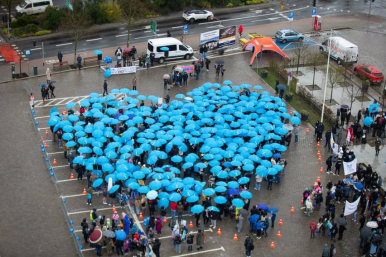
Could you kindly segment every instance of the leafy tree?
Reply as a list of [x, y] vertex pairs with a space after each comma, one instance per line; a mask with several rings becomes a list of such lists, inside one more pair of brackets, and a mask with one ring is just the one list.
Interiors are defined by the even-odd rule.
[[74, 64], [76, 64], [77, 52], [78, 41], [84, 38], [92, 32], [90, 26], [92, 25], [89, 13], [87, 9], [83, 5], [81, 0], [73, 0], [72, 4], [73, 8], [73, 11], [69, 10], [66, 10], [66, 13], [61, 25], [62, 30], [66, 31], [74, 40]]
[[65, 12], [65, 10], [56, 8], [57, 7], [48, 6], [45, 11], [42, 18], [43, 24], [43, 28], [46, 30], [54, 30], [58, 29], [64, 16]]

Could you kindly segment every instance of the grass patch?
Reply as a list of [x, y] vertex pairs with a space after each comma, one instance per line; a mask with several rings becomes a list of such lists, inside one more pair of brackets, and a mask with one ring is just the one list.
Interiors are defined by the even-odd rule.
[[[289, 103], [294, 109], [300, 113], [301, 110], [307, 110], [309, 113], [308, 121], [311, 125], [315, 126], [313, 125], [319, 120], [320, 122], [321, 117], [321, 113], [320, 113], [316, 111], [312, 108], [310, 108], [309, 104], [302, 99], [302, 97], [296, 94], [294, 89], [291, 89], [291, 93], [293, 93], [293, 99]], [[274, 73], [268, 72], [268, 76], [266, 78], [262, 78], [265, 82], [269, 84], [273, 89], [275, 89], [276, 81], [277, 79], [282, 84], [287, 84], [287, 82], [282, 79], [278, 78]], [[327, 121], [329, 120], [325, 119], [324, 122], [325, 128], [325, 132], [328, 128], [330, 130], [332, 126], [333, 125]], [[253, 69], [260, 75], [260, 74], [263, 69], [261, 68], [255, 69], [257, 68]], [[289, 92], [289, 88], [287, 85], [287, 88], [284, 93], [285, 96], [285, 93]]]

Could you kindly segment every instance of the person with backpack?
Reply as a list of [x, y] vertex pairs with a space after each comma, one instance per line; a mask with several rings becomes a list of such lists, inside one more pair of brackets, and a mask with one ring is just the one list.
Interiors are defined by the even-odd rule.
[[322, 255], [322, 257], [331, 257], [330, 253], [330, 249], [326, 243], [323, 248]]
[[89, 233], [88, 224], [86, 218], [83, 218], [83, 220], [81, 224], [82, 229], [82, 233], [84, 237], [85, 243], [88, 243], [88, 238], [89, 236], [88, 231]]
[[375, 230], [370, 238], [370, 255], [372, 256], [376, 254], [378, 250], [378, 248], [382, 242], [382, 236], [379, 232]]
[[310, 233], [311, 231], [310, 239], [315, 238], [315, 232], [317, 228], [317, 225], [314, 221], [310, 223]]
[[182, 241], [181, 236], [180, 234], [176, 234], [174, 240], [174, 242], [176, 253], [181, 253], [181, 245]]
[[198, 229], [198, 232], [196, 238], [196, 242], [197, 250], [198, 250], [202, 249], [205, 243], [205, 235], [203, 231], [201, 230], [203, 229]]
[[194, 240], [194, 234], [191, 232], [190, 232], [187, 237], [187, 239], [188, 251], [192, 251], [193, 244]]
[[255, 249], [254, 248], [253, 241], [249, 235], [246, 235], [246, 238], [244, 243], [245, 251], [246, 256], [249, 257], [251, 256], [251, 251]]
[[331, 241], [335, 242], [335, 238], [337, 233], [338, 233], [338, 228], [337, 223], [334, 223], [330, 231], [331, 235]]
[[327, 174], [333, 173], [332, 172], [332, 155], [326, 160], [327, 170]]

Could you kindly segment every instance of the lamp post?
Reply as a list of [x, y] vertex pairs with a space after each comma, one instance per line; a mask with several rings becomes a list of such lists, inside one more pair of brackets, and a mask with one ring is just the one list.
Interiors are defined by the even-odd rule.
[[369, 30], [369, 21], [371, 13], [371, 9], [372, 3], [374, 0], [370, 0], [369, 10], [368, 17], [368, 24], [367, 33]]
[[263, 68], [263, 62], [262, 64], [263, 58], [263, 49], [264, 45], [261, 45], [260, 60], [260, 65], [261, 67], [259, 68]]
[[332, 31], [331, 29], [331, 33], [329, 37], [328, 38], [328, 53], [327, 68], [325, 82], [324, 94], [322, 106], [321, 121], [322, 122], [323, 122], [324, 114], [325, 104], [327, 88], [328, 79], [329, 69], [330, 60], [331, 48], [331, 39]]

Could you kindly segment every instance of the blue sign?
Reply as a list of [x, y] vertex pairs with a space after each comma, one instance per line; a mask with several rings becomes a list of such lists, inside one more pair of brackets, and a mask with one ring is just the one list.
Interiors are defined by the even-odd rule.
[[26, 49], [28, 50], [25, 50], [25, 55], [28, 56], [31, 54], [31, 50], [30, 49]]
[[184, 34], [187, 34], [188, 32], [188, 25], [186, 24], [187, 25], [183, 25], [183, 30]]
[[316, 14], [316, 9], [314, 9], [316, 8], [312, 9], [312, 16], [315, 16]]
[[292, 19], [294, 18], [294, 13], [292, 12], [289, 13], [289, 18]]

